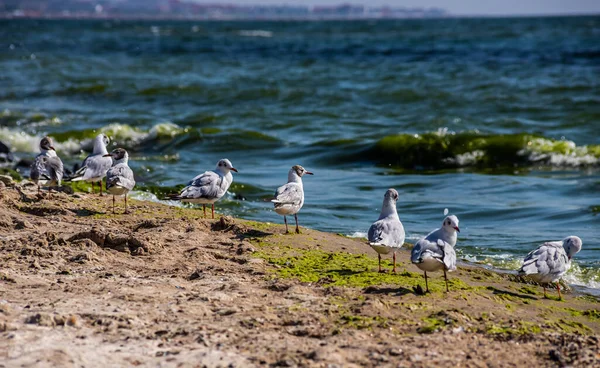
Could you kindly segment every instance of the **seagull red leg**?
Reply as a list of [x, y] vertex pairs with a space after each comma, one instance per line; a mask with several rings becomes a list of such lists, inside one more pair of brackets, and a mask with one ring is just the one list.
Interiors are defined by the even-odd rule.
[[448, 281], [446, 271], [444, 268], [444, 275], [446, 286], [446, 291], [449, 292]]

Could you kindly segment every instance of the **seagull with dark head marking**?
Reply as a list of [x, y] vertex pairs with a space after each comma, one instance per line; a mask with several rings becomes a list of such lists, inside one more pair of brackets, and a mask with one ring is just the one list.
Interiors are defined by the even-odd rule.
[[582, 249], [582, 240], [576, 236], [569, 236], [561, 241], [547, 242], [542, 244], [536, 249], [529, 253], [524, 260], [522, 265], [518, 272], [523, 276], [527, 276], [536, 282], [542, 285], [544, 290], [544, 297], [547, 298], [546, 289], [546, 285], [550, 283], [555, 283], [558, 291], [559, 299], [562, 299], [559, 282], [560, 278], [567, 272], [570, 267], [572, 257]]
[[396, 251], [403, 246], [405, 238], [405, 232], [397, 212], [396, 205], [399, 195], [395, 189], [388, 189], [385, 194], [380, 215], [377, 221], [372, 224], [368, 232], [368, 240], [369, 244], [378, 254], [379, 268], [379, 272], [382, 272], [381, 265], [381, 255], [393, 252], [393, 272], [396, 273]]
[[286, 228], [286, 232], [289, 234], [286, 215], [294, 215], [296, 223], [296, 233], [300, 233], [298, 222], [297, 214], [303, 206], [304, 202], [304, 195], [302, 177], [305, 175], [314, 175], [313, 173], [308, 171], [299, 165], [295, 165], [288, 171], [288, 183], [278, 188], [277, 189], [274, 197], [271, 201], [274, 205], [275, 212], [284, 216], [284, 220]]
[[113, 166], [107, 171], [106, 188], [109, 193], [113, 195], [113, 203], [112, 212], [115, 213], [115, 196], [119, 195], [123, 195], [125, 199], [125, 207], [124, 214], [128, 214], [127, 197], [128, 192], [134, 188], [135, 184], [134, 176], [132, 171], [128, 165], [129, 156], [126, 150], [122, 148], [117, 148], [104, 157], [111, 157], [113, 161]]
[[424, 275], [426, 286], [426, 292], [429, 292], [427, 277], [427, 271], [431, 272], [443, 270], [446, 287], [446, 291], [449, 291], [447, 273], [456, 270], [456, 254], [454, 248], [457, 241], [457, 233], [461, 231], [458, 226], [459, 222], [458, 217], [451, 215], [445, 218], [442, 224], [442, 227], [433, 231], [416, 243], [411, 252], [411, 262], [424, 271]]
[[239, 172], [233, 166], [229, 159], [220, 159], [217, 164], [215, 170], [211, 171], [207, 171], [193, 178], [188, 184], [179, 194], [170, 196], [170, 199], [185, 202], [199, 204], [203, 205], [204, 215], [206, 218], [206, 205], [209, 204], [212, 206], [212, 217], [214, 220], [214, 203], [223, 197], [232, 183], [233, 179], [231, 172]]
[[36, 157], [34, 162], [31, 167], [30, 178], [38, 187], [38, 194], [40, 191], [40, 185], [47, 185], [50, 192], [52, 187], [60, 186], [63, 175], [63, 164], [61, 160], [58, 156], [53, 145], [52, 139], [46, 136], [40, 140], [40, 148], [41, 152]]

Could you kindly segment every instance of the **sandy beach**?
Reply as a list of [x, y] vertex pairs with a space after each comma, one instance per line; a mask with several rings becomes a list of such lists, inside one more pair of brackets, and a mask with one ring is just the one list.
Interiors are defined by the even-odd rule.
[[408, 367], [445, 366], [491, 367], [525, 366], [591, 366], [600, 364], [600, 303], [593, 297], [566, 292], [563, 301], [543, 297], [541, 287], [520, 282], [516, 277], [464, 265], [451, 275], [450, 292], [445, 293], [442, 274], [433, 274], [430, 282], [431, 294], [419, 295], [414, 288], [423, 284], [422, 274], [408, 262], [408, 248], [399, 252], [399, 274], [378, 273], [375, 253], [361, 240], [302, 228], [302, 235], [285, 235], [283, 226], [218, 216], [215, 220], [202, 218], [202, 210], [173, 207], [150, 202], [130, 201], [131, 215], [111, 214], [112, 197], [78, 193], [37, 194], [34, 186], [9, 185], [0, 192], [0, 367], [66, 367], [145, 366], [178, 367], [306, 366], [317, 367], [390, 366]]

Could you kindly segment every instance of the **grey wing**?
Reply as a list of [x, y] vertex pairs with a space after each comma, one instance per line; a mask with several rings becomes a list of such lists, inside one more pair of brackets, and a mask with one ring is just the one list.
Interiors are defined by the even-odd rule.
[[49, 178], [47, 179], [56, 181], [59, 186], [63, 178], [64, 170], [63, 164], [60, 158], [56, 156], [57, 157], [49, 157], [46, 161], [46, 172]]
[[302, 200], [302, 192], [300, 188], [297, 184], [293, 183], [289, 183], [280, 187], [276, 190], [275, 197], [272, 201], [277, 204], [290, 204], [299, 205]]
[[382, 231], [382, 225], [381, 227], [378, 220], [377, 222], [373, 223], [369, 229], [368, 232], [368, 241], [371, 243], [380, 243], [381, 239], [382, 239], [381, 235]]
[[37, 182], [40, 178], [45, 172], [45, 168], [46, 164], [45, 161], [48, 158], [41, 154], [37, 156], [36, 157], [31, 167], [30, 175], [30, 179], [37, 183]]
[[525, 259], [519, 273], [527, 275], [536, 274], [548, 275], [553, 274], [560, 275], [567, 271], [568, 259], [560, 243], [549, 242], [543, 244], [533, 251], [528, 254]]
[[89, 179], [93, 178], [104, 177], [112, 165], [112, 159], [109, 157], [104, 157], [101, 155], [94, 155], [92, 156], [88, 156], [84, 161], [82, 169], [84, 170], [83, 175], [83, 179]]
[[116, 185], [132, 190], [134, 188], [135, 184], [134, 176], [132, 170], [128, 166], [123, 164], [119, 164], [112, 167], [107, 171], [107, 188]]
[[424, 258], [435, 258], [439, 260], [439, 261], [443, 261], [444, 254], [441, 250], [437, 243], [434, 243], [424, 238], [422, 238], [416, 243], [411, 252], [411, 263], [421, 263]]
[[369, 242], [373, 243], [377, 243], [389, 246], [401, 247], [403, 245], [405, 238], [405, 233], [402, 225], [400, 221], [393, 219], [384, 219], [374, 222], [369, 230], [368, 235]]
[[181, 198], [186, 198], [190, 199], [195, 198], [202, 198], [213, 199], [222, 197], [227, 190], [224, 178], [214, 172], [208, 171], [203, 174], [197, 176], [188, 183], [188, 186], [183, 189], [180, 195]]
[[456, 253], [454, 248], [448, 243], [440, 239], [439, 239], [437, 243], [443, 254], [442, 260], [447, 270], [451, 271], [456, 270]]

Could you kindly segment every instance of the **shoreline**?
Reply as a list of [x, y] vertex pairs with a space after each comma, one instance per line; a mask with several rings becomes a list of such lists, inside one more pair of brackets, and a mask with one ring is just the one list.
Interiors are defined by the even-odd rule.
[[[130, 200], [131, 215], [110, 214], [112, 197], [78, 193], [38, 197], [33, 186], [19, 187], [20, 192], [10, 185], [0, 191], [0, 286], [0, 356], [9, 365], [36, 363], [48, 366], [151, 366], [178, 366], [200, 361], [208, 366], [228, 365], [241, 366], [369, 366], [382, 365], [411, 366], [450, 365], [473, 366], [492, 364], [505, 367], [528, 361], [541, 366], [568, 365], [579, 366], [600, 364], [600, 301], [595, 297], [568, 292], [562, 301], [556, 300], [555, 290], [549, 290], [550, 299], [543, 299], [541, 287], [522, 283], [512, 277], [475, 266], [459, 266], [457, 272], [449, 273], [450, 293], [444, 292], [442, 273], [430, 274], [431, 294], [417, 295], [414, 288], [424, 284], [423, 277], [409, 262], [409, 251], [398, 251], [398, 274], [376, 272], [376, 256], [364, 242], [343, 236], [302, 228], [302, 235], [283, 235], [283, 225], [236, 219], [218, 214], [215, 220], [202, 218], [202, 211], [146, 201]], [[384, 267], [388, 271], [392, 265], [386, 257]]]
[[[513, 277], [517, 279], [523, 279], [517, 273], [517, 269], [500, 268], [491, 263], [477, 262], [470, 261], [465, 258], [457, 258], [457, 266], [466, 267], [471, 267], [493, 272]], [[600, 299], [600, 290], [584, 284], [569, 283], [561, 279], [561, 289], [566, 288], [581, 295], [589, 295]], [[145, 191], [141, 190], [132, 192], [132, 197], [137, 193], [142, 193], [149, 194], [155, 198], [135, 199], [139, 201], [147, 201], [153, 203], [179, 208], [183, 208], [192, 209], [196, 207], [192, 206], [185, 206], [177, 204], [173, 204], [168, 200], [159, 199], [155, 193], [151, 191]], [[317, 229], [307, 228], [315, 231], [322, 232], [333, 235], [338, 235], [364, 243], [368, 242], [366, 236], [364, 237], [336, 232], [329, 232]], [[400, 251], [405, 251], [412, 248], [413, 244], [406, 241]], [[283, 225], [274, 222], [265, 221], [261, 222], [260, 223], [271, 226]], [[254, 219], [248, 219], [241, 217], [235, 217], [243, 221], [258, 222]], [[370, 252], [371, 248], [366, 247], [365, 253], [372, 256], [376, 253]], [[523, 256], [527, 254], [525, 252]]]

